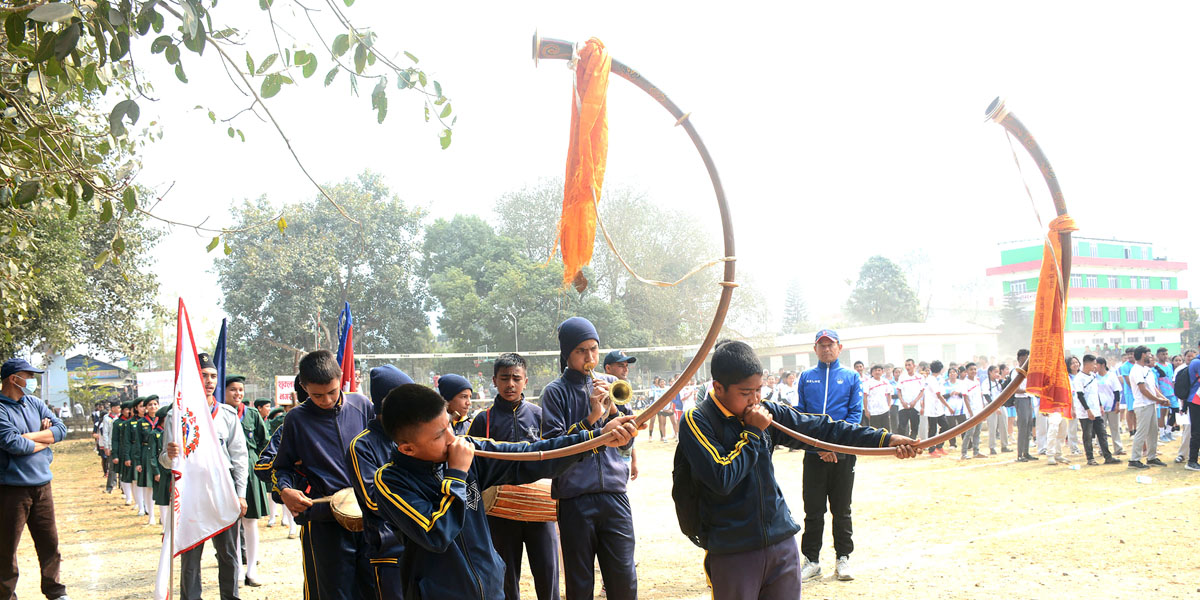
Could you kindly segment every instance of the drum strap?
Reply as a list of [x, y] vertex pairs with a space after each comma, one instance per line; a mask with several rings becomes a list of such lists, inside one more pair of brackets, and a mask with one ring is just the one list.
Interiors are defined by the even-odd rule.
[[490, 408], [485, 411], [485, 437], [490, 438], [490, 414], [492, 409]]

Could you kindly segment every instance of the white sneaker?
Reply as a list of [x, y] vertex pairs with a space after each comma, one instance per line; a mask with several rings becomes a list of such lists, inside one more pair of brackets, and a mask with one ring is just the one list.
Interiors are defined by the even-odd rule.
[[835, 571], [836, 578], [841, 581], [848, 581], [854, 579], [850, 565], [849, 564], [849, 556], [842, 556], [837, 559]]
[[819, 563], [810, 561], [806, 558], [802, 568], [802, 581], [808, 581], [820, 577], [821, 573], [821, 567]]

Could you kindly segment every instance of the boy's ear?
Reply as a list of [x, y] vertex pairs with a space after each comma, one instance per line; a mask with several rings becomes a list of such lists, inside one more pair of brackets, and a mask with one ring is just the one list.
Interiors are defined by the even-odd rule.
[[720, 400], [724, 397], [726, 389], [725, 386], [718, 381], [714, 379], [712, 383], [712, 389], [715, 396]]
[[397, 447], [401, 453], [410, 456], [414, 456], [416, 451], [415, 446], [409, 442], [401, 441], [397, 443]]

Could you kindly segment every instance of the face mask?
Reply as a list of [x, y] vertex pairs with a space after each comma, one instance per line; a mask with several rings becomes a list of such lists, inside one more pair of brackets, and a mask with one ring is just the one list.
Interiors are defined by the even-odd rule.
[[36, 391], [38, 382], [36, 378], [26, 378], [24, 386], [20, 386], [23, 392], [28, 395], [32, 395]]

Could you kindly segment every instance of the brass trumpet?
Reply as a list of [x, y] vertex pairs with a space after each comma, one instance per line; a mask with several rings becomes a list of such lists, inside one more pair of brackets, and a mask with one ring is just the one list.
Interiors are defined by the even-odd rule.
[[617, 405], [625, 405], [633, 398], [633, 390], [631, 385], [627, 382], [622, 380], [608, 381], [609, 375], [602, 375], [594, 372], [595, 363], [588, 363], [584, 365], [590, 379], [594, 380], [599, 379], [605, 381], [609, 384], [608, 395], [608, 399]]

